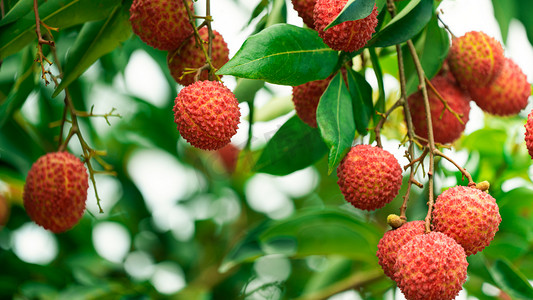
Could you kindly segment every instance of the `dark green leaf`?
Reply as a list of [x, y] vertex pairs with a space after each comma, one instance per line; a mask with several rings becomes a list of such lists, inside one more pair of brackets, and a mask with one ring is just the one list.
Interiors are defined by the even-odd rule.
[[354, 138], [356, 129], [355, 126], [352, 105], [349, 92], [340, 71], [330, 82], [326, 90], [320, 99], [317, 110], [317, 121], [323, 140], [330, 149], [328, 159], [328, 173], [331, 173], [340, 162], [351, 146]]
[[[103, 19], [110, 15], [121, 2], [120, 0], [48, 0], [39, 7], [39, 15], [42, 22], [51, 27], [55, 27], [61, 29], [91, 21]], [[36, 38], [35, 27], [36, 29], [35, 16], [33, 10], [23, 17], [3, 27], [0, 33], [0, 59], [17, 52], [29, 43]], [[41, 27], [43, 32], [47, 32], [45, 28]]]
[[[33, 12], [34, 0], [20, 0], [12, 7], [0, 21], [0, 27], [13, 22], [31, 12]], [[45, 0], [38, 0], [38, 5], [41, 5], [44, 1]]]
[[369, 122], [373, 112], [372, 88], [363, 76], [351, 69], [348, 69], [347, 77], [349, 90], [352, 101], [353, 110], [353, 114], [357, 131], [362, 135], [366, 135]]
[[335, 19], [329, 24], [328, 24], [324, 30], [326, 30], [334, 26], [342, 23], [348, 21], [352, 21], [362, 19], [370, 15], [373, 9], [375, 4], [375, 0], [349, 0], [346, 4], [343, 9]]
[[518, 18], [523, 24], [526, 30], [527, 36], [529, 40], [530, 44], [532, 44], [533, 46], [533, 18], [531, 17], [531, 13], [533, 10], [533, 1], [527, 0], [515, 0], [516, 7], [518, 8]]
[[317, 161], [327, 153], [327, 148], [321, 138], [318, 129], [312, 128], [299, 119], [299, 117], [294, 116], [283, 125], [270, 140], [263, 151], [254, 168], [255, 171], [267, 173], [275, 175], [286, 175], [309, 166]]
[[272, 83], [296, 86], [311, 81], [327, 78], [333, 71], [338, 58], [338, 54], [322, 42], [316, 31], [287, 24], [276, 24], [265, 29], [259, 33], [248, 38], [234, 57], [216, 73], [220, 75], [231, 75], [244, 78], [259, 79]]
[[492, 276], [499, 287], [508, 293], [515, 299], [533, 299], [533, 288], [524, 275], [508, 261], [505, 259], [496, 260], [494, 264], [489, 270]]
[[433, 13], [433, 0], [413, 0], [397, 15], [387, 25], [374, 35], [374, 37], [367, 43], [367, 47], [385, 47], [405, 42], [422, 30], [430, 20]]
[[64, 69], [64, 76], [60, 84], [56, 89], [52, 97], [56, 96], [66, 87], [86, 70], [98, 59], [104, 55], [112, 51], [131, 36], [131, 27], [129, 21], [129, 7], [125, 5], [114, 8], [116, 9], [106, 20], [86, 23], [82, 28], [70, 52], [67, 63]]
[[239, 79], [235, 88], [233, 92], [235, 96], [239, 102], [250, 102], [254, 99], [256, 94], [260, 89], [264, 87], [265, 82], [260, 80], [244, 79]]
[[35, 68], [33, 47], [26, 47], [24, 50], [18, 77], [15, 84], [5, 102], [0, 105], [0, 128], [4, 127], [3, 126], [16, 110], [20, 109], [35, 86], [35, 81], [34, 74]]
[[514, 0], [492, 0], [494, 11], [494, 15], [499, 25], [502, 36], [503, 42], [507, 41], [507, 38], [509, 30], [510, 23], [512, 19], [517, 17], [516, 4]]

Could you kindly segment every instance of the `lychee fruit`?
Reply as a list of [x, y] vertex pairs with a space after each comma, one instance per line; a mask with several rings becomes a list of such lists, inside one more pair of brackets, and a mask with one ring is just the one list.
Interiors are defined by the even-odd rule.
[[315, 28], [314, 23], [313, 13], [314, 7], [316, 3], [316, 0], [291, 0], [294, 8], [297, 12], [300, 17], [302, 18], [305, 25], [310, 28], [313, 29]]
[[482, 32], [476, 31], [471, 31], [458, 38], [453, 38], [448, 57], [450, 68], [458, 82], [466, 89], [471, 86], [480, 86], [489, 84], [499, 73], [503, 67], [504, 59], [504, 53], [501, 44], [493, 38]]
[[[443, 144], [452, 142], [458, 139], [464, 130], [469, 118], [470, 106], [468, 97], [459, 86], [455, 84], [446, 77], [440, 76], [435, 76], [431, 81], [432, 84], [453, 111], [461, 116], [462, 124], [459, 120], [450, 110], [446, 108], [442, 102], [434, 92], [428, 87], [428, 95], [431, 113], [434, 141]], [[412, 119], [416, 135], [428, 139], [428, 130], [422, 91], [418, 92], [409, 96], [408, 101], [410, 107]]]
[[525, 138], [526, 146], [528, 150], [528, 152], [532, 158], [533, 160], [533, 109], [528, 115], [527, 121], [525, 125]]
[[295, 108], [296, 113], [301, 120], [313, 128], [317, 128], [316, 113], [319, 101], [322, 95], [331, 81], [331, 77], [321, 80], [312, 81], [296, 86], [292, 87], [292, 98]]
[[445, 191], [437, 197], [433, 212], [432, 213], [434, 230], [444, 233], [454, 239], [464, 248], [467, 255], [472, 255], [484, 249], [493, 239], [501, 221], [498, 206], [495, 199], [487, 193], [474, 188], [461, 186], [456, 186]]
[[396, 262], [397, 253], [400, 248], [416, 236], [424, 234], [425, 230], [425, 221], [412, 221], [404, 224], [401, 227], [387, 231], [380, 240], [377, 246], [378, 248], [377, 254], [378, 262], [387, 276], [394, 280], [394, 266]]
[[[189, 18], [186, 9], [184, 0], [134, 0], [130, 8], [130, 22], [134, 33], [139, 36], [141, 40], [151, 47], [162, 50], [170, 51], [178, 48], [183, 41], [192, 34], [194, 30], [189, 22]], [[189, 6], [193, 12], [193, 2], [188, 2]]]
[[502, 116], [516, 115], [527, 106], [529, 97], [531, 94], [531, 86], [528, 82], [526, 76], [518, 65], [516, 65], [510, 58], [505, 58], [502, 69], [498, 76], [489, 84], [484, 86], [470, 86], [469, 91], [472, 98], [481, 109], [491, 114]]
[[378, 23], [377, 17], [378, 13], [376, 5], [370, 15], [362, 19], [353, 21], [347, 21], [332, 27], [325, 31], [325, 27], [331, 23], [340, 13], [346, 4], [348, 0], [317, 0], [313, 11], [315, 28], [318, 32], [324, 43], [334, 50], [340, 50], [348, 52], [352, 52], [364, 47], [371, 38]]
[[230, 174], [234, 172], [238, 161], [240, 152], [241, 150], [237, 147], [231, 143], [229, 143], [229, 144], [225, 146], [218, 150], [218, 154], [225, 169]]
[[351, 203], [354, 207], [364, 210], [373, 210], [381, 208], [393, 200], [398, 193], [402, 182], [402, 170], [396, 158], [389, 152], [381, 148], [368, 145], [358, 145], [351, 148], [347, 155], [342, 160], [337, 169], [338, 181], [338, 185], [346, 200]]
[[59, 233], [69, 230], [77, 224], [81, 218], [85, 209], [88, 185], [88, 177], [86, 169], [83, 163], [75, 156], [67, 152], [52, 152], [40, 157], [32, 166], [27, 176], [23, 194], [23, 202], [27, 213], [32, 220], [37, 224], [55, 233]]
[[240, 111], [238, 106], [238, 102], [234, 94], [226, 87], [222, 83], [214, 81], [198, 81], [183, 88], [179, 93], [175, 100], [175, 104], [173, 110], [175, 114], [175, 121], [178, 130], [183, 138], [187, 140], [192, 146], [206, 150], [217, 150], [227, 145], [236, 133], [240, 119]]
[[[201, 48], [201, 46], [197, 45], [194, 36], [192, 36], [179, 48], [174, 51], [169, 52], [167, 58], [168, 67], [172, 76], [176, 82], [184, 86], [186, 86], [194, 82], [196, 72], [185, 75], [182, 75], [186, 68], [198, 69], [206, 64], [206, 58]], [[226, 43], [223, 38], [218, 32], [213, 30], [214, 36], [212, 42], [212, 53], [211, 62], [214, 68], [218, 69], [228, 62], [229, 58], [229, 50]], [[199, 31], [200, 38], [205, 42], [204, 46], [207, 51], [208, 43], [208, 27], [202, 27]], [[200, 81], [208, 79], [208, 70], [206, 69], [202, 71], [199, 77]]]
[[444, 300], [453, 299], [457, 296], [466, 280], [468, 263], [466, 259], [465, 251], [455, 240], [440, 232], [431, 232], [426, 234], [418, 235], [398, 250], [395, 266], [394, 267], [396, 283], [407, 299], [412, 300]]
[[10, 212], [10, 206], [5, 196], [1, 194], [0, 195], [0, 226], [5, 226], [9, 218]]

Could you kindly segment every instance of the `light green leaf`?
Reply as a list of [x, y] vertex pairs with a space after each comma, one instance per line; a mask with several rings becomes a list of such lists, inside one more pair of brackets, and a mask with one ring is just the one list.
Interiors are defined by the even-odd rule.
[[515, 299], [533, 299], [533, 288], [524, 275], [506, 259], [500, 259], [496, 260], [494, 264], [489, 270], [492, 276], [499, 287], [508, 293]]
[[348, 21], [352, 21], [361, 19], [365, 18], [370, 15], [373, 9], [375, 4], [375, 0], [349, 0], [346, 4], [343, 9], [335, 19], [331, 23], [326, 26], [324, 30], [326, 30], [334, 26], [342, 23]]

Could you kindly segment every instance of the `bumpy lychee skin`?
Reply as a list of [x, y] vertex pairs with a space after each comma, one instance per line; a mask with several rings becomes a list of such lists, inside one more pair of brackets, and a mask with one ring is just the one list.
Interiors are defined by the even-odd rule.
[[429, 233], [416, 236], [402, 247], [398, 251], [396, 263], [394, 267], [396, 283], [407, 299], [412, 300], [443, 300], [454, 299], [458, 294], [466, 280], [468, 263], [466, 259], [465, 251], [456, 241], [442, 233], [438, 232], [431, 232]]
[[394, 280], [394, 264], [395, 266], [398, 250], [404, 245], [415, 237], [415, 236], [424, 234], [425, 230], [425, 221], [412, 221], [406, 223], [399, 228], [390, 230], [386, 232], [377, 245], [378, 249], [377, 254], [378, 262], [387, 276]]
[[[459, 86], [455, 84], [446, 77], [440, 76], [435, 76], [431, 81], [431, 83], [451, 108], [457, 114], [462, 115], [461, 119], [463, 123], [449, 110], [447, 110], [442, 102], [432, 90], [428, 86], [428, 94], [432, 117], [431, 115], [434, 138], [435, 142], [443, 144], [452, 142], [458, 139], [464, 130], [469, 118], [470, 106], [468, 97]], [[424, 138], [428, 139], [428, 132], [423, 95], [421, 91], [409, 96], [408, 101], [416, 134]]]
[[456, 186], [447, 190], [438, 196], [432, 213], [434, 230], [444, 233], [454, 239], [464, 248], [467, 255], [472, 255], [484, 249], [493, 239], [501, 221], [498, 206], [495, 199], [487, 193], [471, 187]]
[[326, 89], [330, 82], [331, 78], [321, 80], [313, 81], [297, 86], [294, 86], [292, 90], [292, 99], [294, 103], [295, 107], [296, 114], [300, 117], [300, 119], [313, 128], [317, 128], [316, 112], [320, 98]]
[[32, 166], [27, 176], [23, 194], [23, 200], [26, 211], [30, 218], [37, 224], [55, 233], [59, 233], [69, 230], [77, 224], [81, 218], [85, 209], [88, 185], [88, 177], [86, 169], [83, 163], [75, 156], [66, 152], [53, 152], [40, 157]]
[[529, 113], [525, 127], [525, 131], [526, 129], [525, 136], [525, 140], [527, 148], [529, 153], [533, 160], [533, 110]]
[[294, 8], [297, 12], [300, 17], [302, 18], [305, 25], [310, 28], [313, 29], [315, 28], [314, 23], [313, 13], [314, 7], [316, 3], [316, 0], [291, 0]]
[[[193, 83], [196, 73], [187, 74], [182, 77], [185, 68], [199, 68], [205, 65], [206, 59], [200, 46], [197, 45], [194, 37], [190, 37], [182, 46], [174, 51], [169, 52], [167, 58], [167, 63], [171, 74], [175, 81], [181, 85], [186, 86]], [[212, 64], [217, 69], [221, 68], [229, 59], [229, 50], [226, 43], [221, 35], [217, 31], [213, 30], [214, 36], [212, 43]], [[202, 27], [199, 31], [199, 35], [205, 42], [204, 46], [207, 50], [208, 34], [208, 30], [206, 27]], [[200, 82], [208, 79], [208, 70], [203, 70], [199, 78]]]
[[396, 158], [389, 152], [381, 148], [368, 145], [357, 145], [351, 149], [341, 162], [337, 168], [338, 182], [339, 187], [345, 198], [349, 202], [355, 207], [364, 210], [373, 210], [381, 208], [393, 200], [398, 193], [402, 182], [402, 170]]
[[315, 28], [324, 42], [331, 48], [335, 50], [340, 50], [348, 52], [352, 52], [364, 47], [371, 38], [374, 32], [378, 22], [377, 17], [378, 13], [376, 5], [370, 15], [362, 19], [354, 21], [347, 21], [332, 27], [325, 31], [323, 29], [336, 18], [345, 6], [348, 0], [317, 0], [313, 11]]
[[503, 49], [500, 43], [493, 38], [482, 32], [476, 31], [467, 32], [464, 36], [452, 39], [452, 45], [449, 50], [448, 59], [451, 70], [455, 77], [464, 88], [468, 89], [469, 86], [476, 86], [489, 84], [499, 73], [503, 67], [504, 59]]
[[217, 150], [223, 147], [229, 143], [232, 137], [236, 133], [240, 119], [240, 112], [237, 100], [232, 92], [220, 82], [210, 81], [199, 81], [183, 88], [179, 93], [175, 100], [175, 105], [173, 109], [175, 116], [175, 122], [182, 137], [186, 139], [192, 146], [206, 150]]
[[469, 91], [472, 98], [481, 109], [491, 114], [503, 116], [516, 115], [527, 106], [529, 96], [531, 95], [531, 86], [528, 82], [526, 76], [520, 68], [510, 58], [505, 58], [503, 67], [500, 73], [490, 84], [483, 86], [470, 86]]
[[[193, 33], [193, 29], [190, 24], [184, 2], [182, 2], [187, 0], [134, 0], [130, 8], [130, 22], [134, 33], [140, 37], [142, 41], [154, 48], [169, 51], [178, 48], [187, 37]], [[192, 11], [193, 7], [192, 2], [187, 1]]]

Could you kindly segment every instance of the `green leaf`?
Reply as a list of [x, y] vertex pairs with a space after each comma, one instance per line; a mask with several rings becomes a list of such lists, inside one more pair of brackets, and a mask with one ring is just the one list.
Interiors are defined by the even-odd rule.
[[[48, 0], [39, 7], [39, 15], [42, 22], [51, 27], [55, 27], [61, 29], [91, 21], [103, 19], [110, 15], [121, 2], [120, 0]], [[36, 29], [35, 16], [33, 10], [24, 16], [9, 24], [3, 27], [0, 33], [0, 59], [4, 58], [12, 54], [17, 52], [36, 38], [35, 27]], [[46, 30], [43, 26], [41, 31], [45, 32]]]
[[338, 72], [329, 84], [326, 90], [320, 99], [317, 110], [317, 121], [320, 132], [324, 141], [330, 150], [328, 158], [328, 173], [330, 174], [340, 162], [351, 146], [355, 135], [355, 126], [352, 105], [349, 92], [343, 80], [341, 72]]
[[220, 75], [232, 75], [238, 77], [253, 79], [260, 79], [271, 83], [295, 86], [311, 81], [325, 79], [333, 72], [338, 58], [338, 53], [324, 44], [316, 31], [287, 24], [277, 24], [264, 29], [259, 33], [251, 36], [246, 40], [236, 55], [216, 73]]
[[104, 55], [112, 51], [131, 36], [131, 27], [129, 21], [129, 6], [126, 5], [115, 8], [113, 12], [106, 20], [87, 23], [83, 26], [74, 44], [69, 53], [69, 57], [64, 69], [64, 76], [60, 84], [53, 93], [52, 97], [56, 96], [73, 81], [79, 77], [84, 72], [96, 61]]
[[430, 20], [433, 13], [433, 0], [413, 0], [401, 11], [383, 28], [378, 32], [374, 36], [367, 44], [367, 47], [385, 47], [405, 42], [414, 36], [422, 30]]
[[255, 172], [262, 172], [282, 176], [304, 168], [313, 164], [325, 155], [328, 150], [321, 138], [318, 129], [306, 125], [298, 116], [294, 116], [282, 126], [270, 140], [263, 151], [254, 168]]
[[[13, 22], [29, 13], [34, 11], [33, 10], [34, 0], [20, 0], [12, 7], [0, 21], [0, 27]], [[38, 5], [41, 5], [44, 1], [45, 0], [38, 0]]]
[[244, 79], [239, 79], [235, 88], [233, 92], [239, 103], [240, 102], [248, 102], [252, 103], [254, 99], [257, 92], [264, 87], [265, 82], [260, 80]]
[[351, 214], [339, 209], [326, 208], [322, 209], [303, 210], [286, 219], [278, 221], [271, 221], [264, 223], [258, 228], [249, 233], [228, 255], [222, 263], [220, 270], [226, 270], [240, 263], [252, 261], [263, 255], [270, 254], [284, 254], [296, 258], [312, 255], [342, 255], [348, 258], [365, 261], [375, 261], [375, 247], [381, 236], [380, 231], [371, 224], [360, 221]]
[[489, 270], [497, 285], [515, 299], [533, 299], [533, 288], [525, 276], [506, 259], [500, 259], [496, 260], [494, 264]]
[[369, 122], [373, 112], [372, 88], [363, 76], [352, 69], [348, 69], [347, 77], [349, 90], [352, 101], [353, 110], [353, 114], [357, 131], [362, 135], [366, 135]]
[[11, 118], [12, 114], [22, 106], [35, 86], [35, 81], [34, 74], [35, 68], [33, 47], [26, 47], [23, 52], [20, 70], [18, 77], [5, 102], [0, 105], [0, 128], [2, 128], [8, 119]]
[[527, 0], [515, 0], [516, 7], [519, 8], [518, 11], [518, 18], [523, 24], [526, 30], [527, 36], [529, 40], [530, 44], [532, 44], [533, 46], [533, 19], [531, 16], [531, 11], [533, 11], [533, 1]]
[[516, 17], [517, 12], [516, 8], [516, 4], [514, 0], [492, 0], [494, 11], [494, 15], [499, 25], [502, 36], [503, 42], [507, 41], [508, 34], [511, 20]]
[[375, 4], [375, 0], [349, 0], [346, 4], [343, 9], [335, 19], [331, 23], [326, 26], [324, 30], [326, 30], [334, 26], [342, 23], [348, 21], [352, 21], [361, 19], [365, 18], [370, 15], [373, 9]]

